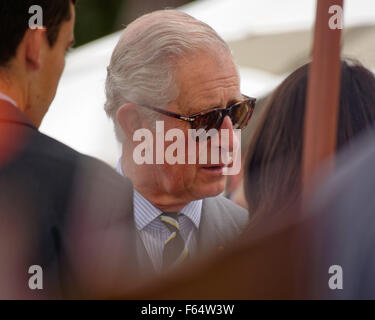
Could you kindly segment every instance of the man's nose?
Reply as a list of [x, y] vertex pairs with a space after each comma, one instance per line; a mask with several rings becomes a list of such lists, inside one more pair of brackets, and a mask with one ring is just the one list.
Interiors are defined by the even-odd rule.
[[233, 125], [231, 120], [229, 116], [226, 116], [223, 121], [221, 126], [219, 130], [219, 134], [217, 138], [212, 141], [217, 147], [226, 149], [227, 152], [233, 152], [237, 150], [239, 146], [239, 141], [238, 137], [233, 128]]

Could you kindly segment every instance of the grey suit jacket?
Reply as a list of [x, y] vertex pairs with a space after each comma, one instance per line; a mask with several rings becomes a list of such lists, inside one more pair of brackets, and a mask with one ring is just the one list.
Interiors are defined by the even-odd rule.
[[[79, 233], [69, 237], [72, 243], [73, 250], [80, 259], [71, 266], [73, 271], [72, 278], [77, 279], [76, 284], [80, 290], [78, 296], [87, 298], [92, 295], [97, 298], [99, 296], [106, 297], [115, 296], [117, 292], [124, 292], [138, 287], [139, 282], [155, 275], [153, 266], [134, 223], [133, 202], [133, 187], [129, 184], [123, 195], [121, 203], [113, 203], [115, 207], [126, 205], [127, 209], [122, 212], [118, 210], [113, 210], [110, 216], [106, 210], [97, 215], [87, 215], [79, 217], [79, 221], [73, 221]], [[246, 225], [248, 220], [248, 212], [222, 196], [217, 197], [204, 199], [198, 239], [199, 255], [216, 250], [237, 236]]]
[[[247, 211], [230, 200], [222, 196], [207, 198], [203, 200], [202, 212], [198, 236], [198, 257], [207, 253], [211, 253], [218, 250], [226, 245], [230, 241], [240, 234], [247, 224], [249, 215]], [[145, 274], [154, 273], [154, 269], [138, 232], [136, 232], [136, 243], [139, 267], [140, 271]]]

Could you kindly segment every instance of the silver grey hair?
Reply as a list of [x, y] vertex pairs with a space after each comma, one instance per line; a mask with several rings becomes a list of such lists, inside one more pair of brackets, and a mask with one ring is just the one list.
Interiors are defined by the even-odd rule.
[[[126, 28], [113, 53], [110, 64], [107, 69], [105, 110], [108, 116], [114, 121], [116, 135], [120, 143], [125, 138], [116, 116], [118, 109], [123, 105], [130, 102], [139, 105], [148, 105], [163, 108], [179, 97], [179, 91], [174, 78], [175, 68], [178, 58], [184, 57], [193, 52], [201, 50], [217, 50], [221, 48], [230, 54], [230, 49], [223, 39], [209, 26], [185, 13], [174, 10], [160, 10], [144, 16], [136, 20]], [[137, 29], [133, 26], [145, 18], [147, 22]], [[135, 32], [126, 31], [132, 27]]]

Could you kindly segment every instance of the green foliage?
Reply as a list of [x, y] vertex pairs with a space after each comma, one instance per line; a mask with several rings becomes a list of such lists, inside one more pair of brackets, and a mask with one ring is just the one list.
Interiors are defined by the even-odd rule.
[[78, 0], [76, 7], [76, 26], [75, 30], [76, 46], [78, 46], [97, 39], [121, 29], [127, 24], [142, 14], [155, 10], [170, 7], [176, 8], [193, 0]]
[[75, 32], [76, 42], [76, 47], [104, 36], [115, 31], [119, 28], [118, 21], [119, 14], [126, 0], [79, 0], [77, 4], [76, 11], [77, 16]]

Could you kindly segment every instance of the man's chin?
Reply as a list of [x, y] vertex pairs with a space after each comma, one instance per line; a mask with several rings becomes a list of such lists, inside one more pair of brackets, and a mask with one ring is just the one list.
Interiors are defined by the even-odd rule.
[[226, 177], [224, 176], [220, 181], [208, 183], [203, 183], [201, 187], [199, 190], [200, 198], [202, 199], [210, 197], [215, 197], [219, 195], [225, 190], [226, 182]]

